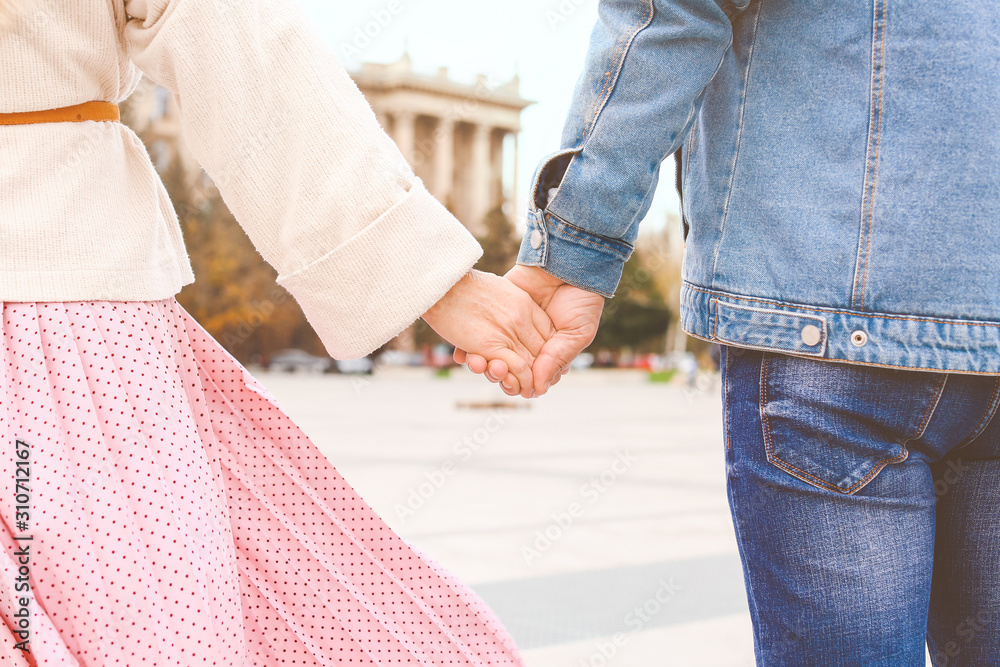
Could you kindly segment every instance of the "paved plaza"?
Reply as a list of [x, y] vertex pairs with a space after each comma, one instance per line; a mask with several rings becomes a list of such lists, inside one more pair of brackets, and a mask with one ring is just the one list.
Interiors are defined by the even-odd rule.
[[305, 375], [253, 372], [356, 489], [397, 532], [450, 569], [480, 593], [514, 635], [530, 667], [753, 667], [752, 633], [726, 497], [719, 387], [717, 376], [692, 389], [679, 384], [651, 384], [643, 371], [574, 371], [544, 398], [531, 401], [506, 397], [495, 387], [461, 367], [442, 379], [428, 369], [385, 368], [370, 376]]
[[255, 373], [345, 477], [393, 528], [472, 585], [493, 607], [520, 644], [529, 667], [641, 667], [683, 665], [738, 667], [753, 665], [750, 627], [725, 492], [718, 380], [701, 390], [649, 382], [644, 373], [628, 371], [574, 371], [547, 396], [534, 401], [511, 399], [465, 369], [455, 369], [448, 378], [438, 378], [428, 369], [388, 369], [369, 377]]

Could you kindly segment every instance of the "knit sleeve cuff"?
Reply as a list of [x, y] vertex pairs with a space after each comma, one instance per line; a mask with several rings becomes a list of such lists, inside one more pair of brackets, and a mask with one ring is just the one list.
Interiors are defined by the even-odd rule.
[[363, 230], [324, 256], [293, 273], [279, 277], [277, 282], [290, 292], [299, 304], [331, 356], [340, 359], [358, 358], [367, 354], [397, 335], [435, 304], [481, 258], [482, 249], [472, 235], [429, 193], [418, 178], [405, 198]]

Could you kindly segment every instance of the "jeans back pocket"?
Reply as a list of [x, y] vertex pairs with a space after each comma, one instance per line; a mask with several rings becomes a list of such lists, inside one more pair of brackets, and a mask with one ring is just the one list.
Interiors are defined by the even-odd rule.
[[912, 371], [841, 363], [765, 352], [761, 365], [760, 409], [766, 453], [769, 462], [788, 473], [814, 486], [843, 494], [853, 494], [863, 488], [887, 465], [904, 461], [908, 455], [906, 443], [922, 436], [939, 400], [947, 378], [947, 374]]

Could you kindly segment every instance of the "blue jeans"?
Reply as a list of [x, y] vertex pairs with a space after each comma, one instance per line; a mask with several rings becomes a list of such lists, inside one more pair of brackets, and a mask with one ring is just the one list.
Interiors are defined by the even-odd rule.
[[831, 362], [724, 346], [722, 360], [726, 456], [729, 497], [745, 575], [758, 665], [923, 667], [925, 639], [936, 667], [1000, 666], [1000, 417], [995, 417], [1000, 399], [1000, 377], [912, 371]]

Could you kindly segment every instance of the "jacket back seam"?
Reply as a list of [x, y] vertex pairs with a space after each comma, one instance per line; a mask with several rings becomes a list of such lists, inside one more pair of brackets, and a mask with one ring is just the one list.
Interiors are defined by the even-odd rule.
[[875, 0], [873, 7], [873, 28], [870, 95], [869, 99], [870, 109], [869, 129], [861, 207], [861, 220], [855, 272], [852, 288], [851, 307], [864, 308], [871, 251], [879, 159], [883, 117], [885, 58], [886, 0]]
[[747, 90], [756, 42], [758, 26], [764, 0], [758, 0], [747, 58], [746, 68], [744, 72], [740, 103], [740, 110], [736, 140], [728, 186], [723, 207], [723, 213], [719, 228], [719, 236], [715, 246], [712, 268], [713, 283], [717, 270], [721, 248], [724, 242], [726, 225], [728, 217], [738, 164], [744, 125], [747, 96]]

